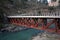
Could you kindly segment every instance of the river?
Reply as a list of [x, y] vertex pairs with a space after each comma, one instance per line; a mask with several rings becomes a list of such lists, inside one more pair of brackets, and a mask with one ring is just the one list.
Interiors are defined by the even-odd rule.
[[6, 32], [0, 33], [0, 40], [31, 40], [32, 38], [32, 36], [36, 35], [41, 32], [42, 32], [44, 31], [33, 29], [26, 29], [28, 30], [24, 30], [19, 32]]

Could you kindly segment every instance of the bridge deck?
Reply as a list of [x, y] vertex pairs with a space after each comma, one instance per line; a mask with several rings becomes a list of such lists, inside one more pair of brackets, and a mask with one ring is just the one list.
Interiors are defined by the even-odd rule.
[[60, 16], [6, 16], [9, 18], [60, 18]]

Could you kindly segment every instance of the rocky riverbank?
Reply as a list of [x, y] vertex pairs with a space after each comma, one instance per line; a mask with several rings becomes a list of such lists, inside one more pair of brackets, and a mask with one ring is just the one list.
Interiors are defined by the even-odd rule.
[[28, 29], [29, 28], [21, 27], [23, 26], [18, 26], [10, 24], [6, 24], [4, 28], [1, 29], [0, 33], [3, 32], [16, 32]]
[[60, 34], [51, 33], [43, 32], [45, 33], [40, 33], [36, 36], [32, 37], [32, 40], [60, 40]]

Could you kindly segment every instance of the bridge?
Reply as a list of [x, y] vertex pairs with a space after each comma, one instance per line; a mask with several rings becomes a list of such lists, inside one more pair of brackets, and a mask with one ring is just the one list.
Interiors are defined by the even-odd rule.
[[[38, 17], [34, 18], [35, 17], [31, 18], [33, 17], [28, 18], [30, 17], [24, 18], [26, 17], [22, 18], [24, 17], [20, 18], [7, 18], [9, 19], [9, 23], [12, 24], [23, 26], [28, 28], [32, 28], [40, 30], [45, 30], [49, 32], [53, 32], [60, 33], [60, 18], [53, 18], [55, 19], [49, 18], [49, 20], [46, 18], [36, 18]], [[51, 29], [50, 27], [53, 23], [55, 25], [53, 29], [53, 26]], [[50, 19], [50, 23], [49, 21]]]

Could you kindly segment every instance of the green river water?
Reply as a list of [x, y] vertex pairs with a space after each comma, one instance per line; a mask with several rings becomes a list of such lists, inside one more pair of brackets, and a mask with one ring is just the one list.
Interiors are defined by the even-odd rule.
[[37, 35], [38, 33], [43, 32], [41, 30], [31, 29], [26, 29], [28, 30], [24, 30], [19, 32], [8, 32], [0, 33], [0, 40], [31, 40], [31, 39], [33, 35]]

